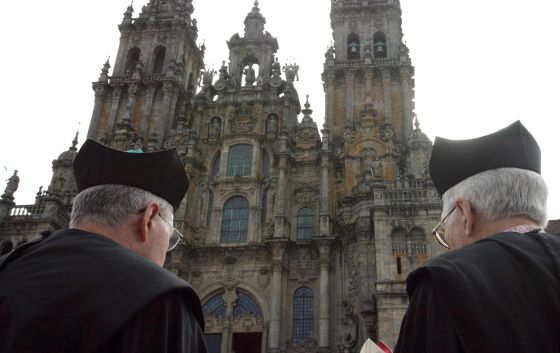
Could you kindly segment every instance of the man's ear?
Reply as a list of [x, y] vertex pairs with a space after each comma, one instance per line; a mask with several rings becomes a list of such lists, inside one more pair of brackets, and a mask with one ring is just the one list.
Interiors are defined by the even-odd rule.
[[475, 212], [471, 205], [469, 201], [459, 198], [456, 202], [456, 207], [460, 210], [461, 214], [461, 225], [467, 238], [473, 238], [474, 228], [476, 224], [475, 216]]
[[139, 233], [141, 242], [146, 242], [148, 239], [157, 219], [159, 211], [159, 205], [156, 203], [151, 203], [146, 206], [146, 210], [143, 212], [142, 217], [139, 221], [138, 226]]

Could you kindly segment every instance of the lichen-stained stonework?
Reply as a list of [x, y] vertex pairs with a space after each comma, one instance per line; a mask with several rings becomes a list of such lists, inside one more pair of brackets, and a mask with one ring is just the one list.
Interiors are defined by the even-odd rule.
[[[408, 301], [404, 283], [407, 274], [440, 251], [429, 233], [440, 218], [441, 204], [426, 169], [432, 145], [414, 117], [414, 71], [401, 30], [401, 10], [398, 0], [331, 0], [331, 15], [334, 43], [325, 54], [323, 78], [326, 102], [326, 121], [319, 131], [309, 101], [300, 97], [294, 86], [299, 67], [294, 63], [280, 63], [275, 56], [280, 46], [275, 37], [265, 30], [265, 20], [256, 1], [245, 19], [245, 33], [232, 35], [228, 40], [229, 58], [217, 71], [204, 69], [204, 47], [196, 46], [198, 31], [191, 0], [151, 0], [135, 19], [129, 6], [119, 27], [122, 36], [113, 71], [107, 61], [93, 86], [95, 99], [88, 136], [121, 150], [140, 149], [145, 152], [174, 147], [178, 150], [190, 179], [190, 189], [175, 214], [175, 224], [188, 239], [169, 255], [165, 267], [191, 283], [201, 296], [205, 314], [208, 346], [212, 353], [251, 352], [358, 352], [367, 336], [394, 345]], [[16, 205], [8, 195], [0, 200], [0, 245], [3, 253], [45, 229], [66, 227], [75, 187], [71, 174], [71, 164], [76, 152], [77, 141], [53, 163], [53, 180], [46, 191], [39, 191], [35, 205]]]

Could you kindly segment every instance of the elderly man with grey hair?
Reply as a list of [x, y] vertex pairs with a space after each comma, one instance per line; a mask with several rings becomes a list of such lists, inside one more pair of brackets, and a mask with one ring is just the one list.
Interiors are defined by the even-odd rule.
[[443, 202], [442, 220], [432, 231], [438, 242], [451, 251], [435, 257], [409, 275], [406, 286], [411, 303], [403, 320], [395, 353], [453, 353], [457, 352], [470, 353], [560, 352], [560, 240], [558, 236], [541, 232], [547, 221], [547, 187], [540, 173], [540, 150], [534, 138], [520, 122], [515, 123], [493, 134], [469, 140], [455, 141], [439, 138], [435, 141], [430, 162], [430, 174]]
[[50, 236], [27, 244], [0, 259], [0, 352], [106, 352], [187, 352], [206, 353], [206, 347], [203, 335], [204, 323], [200, 300], [189, 284], [162, 268], [167, 252], [175, 247], [182, 236], [173, 226], [173, 210], [178, 207], [188, 188], [188, 180], [176, 150], [169, 150], [151, 153], [131, 153], [114, 150], [88, 139], [78, 153], [74, 162], [74, 173], [79, 192], [74, 201], [69, 229], [57, 231]]

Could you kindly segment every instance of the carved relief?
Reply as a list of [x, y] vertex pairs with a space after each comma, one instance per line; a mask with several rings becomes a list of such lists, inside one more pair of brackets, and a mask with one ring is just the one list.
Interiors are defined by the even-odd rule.
[[256, 124], [256, 120], [252, 114], [252, 107], [250, 103], [242, 102], [236, 107], [233, 118], [230, 118], [230, 124], [232, 132], [248, 132], [253, 130]]
[[342, 301], [341, 304], [342, 317], [341, 321], [342, 327], [342, 331], [340, 340], [341, 342], [341, 348], [342, 352], [353, 352], [357, 341], [357, 318], [354, 312], [353, 306], [350, 302], [346, 301]]
[[298, 205], [303, 206], [310, 206], [310, 207], [314, 206], [318, 196], [318, 192], [316, 188], [314, 188], [311, 184], [307, 183], [296, 188], [293, 193], [293, 199]]

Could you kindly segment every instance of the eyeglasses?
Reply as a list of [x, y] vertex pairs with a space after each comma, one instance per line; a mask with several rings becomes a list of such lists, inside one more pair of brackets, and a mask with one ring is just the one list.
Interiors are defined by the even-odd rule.
[[[173, 229], [173, 232], [169, 240], [169, 244], [167, 252], [169, 252], [173, 250], [178, 245], [180, 241], [185, 239], [185, 236], [178, 230], [167, 220], [158, 212], [158, 216], [168, 225]], [[144, 208], [135, 212], [135, 214], [139, 214], [145, 212], [146, 208]]]
[[439, 244], [448, 249], [450, 249], [450, 247], [446, 240], [445, 235], [445, 225], [444, 223], [446, 220], [453, 212], [456, 208], [456, 206], [451, 209], [451, 210], [436, 226], [433, 230], [432, 233], [435, 237], [437, 240]]

